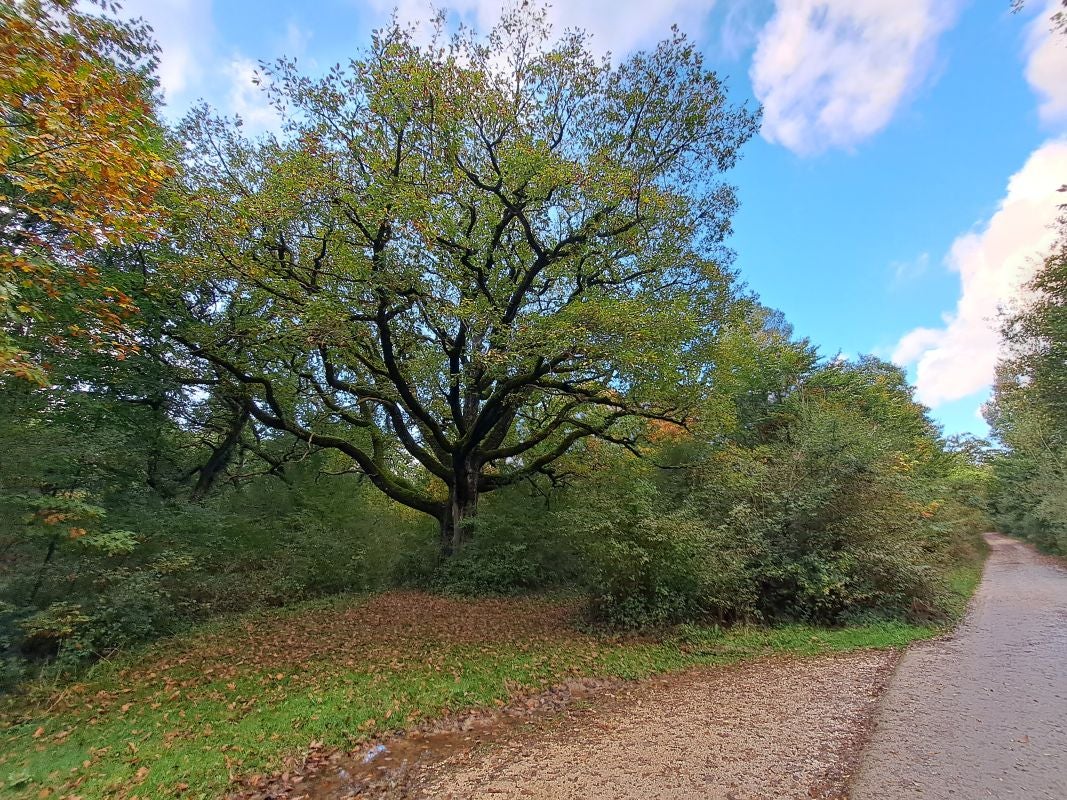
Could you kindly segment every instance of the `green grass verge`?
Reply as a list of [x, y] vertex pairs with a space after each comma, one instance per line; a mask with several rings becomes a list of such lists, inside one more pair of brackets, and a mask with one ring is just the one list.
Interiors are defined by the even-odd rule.
[[[726, 664], [774, 653], [810, 656], [866, 648], [898, 648], [940, 632], [939, 627], [884, 623], [834, 629], [797, 625], [769, 628], [744, 627], [725, 630], [687, 625], [663, 641], [629, 640], [578, 633], [562, 625], [556, 633], [491, 635], [479, 640], [461, 632], [453, 642], [419, 631], [394, 638], [391, 630], [382, 630], [382, 647], [360, 645], [359, 653], [307, 641], [308, 630], [341, 637], [368, 602], [365, 598], [303, 607], [212, 625], [193, 636], [160, 643], [142, 653], [94, 669], [86, 679], [57, 693], [10, 699], [0, 718], [0, 793], [14, 798], [47, 797], [216, 798], [237, 778], [275, 771], [314, 742], [347, 749], [366, 739], [452, 712], [501, 703], [524, 691], [536, 691], [572, 677], [640, 678], [701, 665]], [[254, 654], [249, 643], [273, 632], [276, 637], [293, 637], [290, 647]], [[973, 590], [979, 570], [955, 577], [953, 587], [963, 597]], [[507, 602], [478, 613], [508, 614]], [[426, 602], [455, 604], [459, 612], [469, 604], [435, 599]], [[286, 662], [285, 654], [295, 647], [298, 656]], [[538, 608], [520, 610], [534, 620]]]
[[955, 619], [959, 619], [964, 614], [973, 595], [982, 577], [984, 566], [984, 558], [982, 562], [969, 564], [955, 568], [948, 573], [946, 581], [949, 589], [949, 597], [946, 605], [951, 616]]

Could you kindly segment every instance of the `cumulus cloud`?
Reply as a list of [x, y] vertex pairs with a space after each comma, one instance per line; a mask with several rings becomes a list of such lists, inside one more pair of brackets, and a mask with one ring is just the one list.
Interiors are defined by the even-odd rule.
[[1050, 16], [1063, 9], [1061, 0], [1048, 0], [1047, 4], [1028, 26], [1026, 78], [1041, 100], [1039, 111], [1042, 119], [1048, 123], [1067, 123], [1067, 36], [1060, 34], [1050, 34]]
[[[169, 116], [176, 117], [184, 113], [194, 101], [203, 98], [225, 114], [240, 116], [247, 130], [254, 133], [278, 128], [281, 120], [260, 86], [254, 82], [258, 62], [238, 51], [227, 51], [222, 47], [214, 24], [212, 0], [127, 0], [123, 4], [123, 16], [144, 18], [152, 27], [154, 35], [160, 46], [159, 76]], [[312, 35], [291, 19], [281, 27], [268, 48], [289, 55], [301, 55]], [[256, 54], [270, 58], [270, 52]]]
[[953, 23], [960, 0], [776, 0], [775, 14], [761, 32], [750, 72], [755, 94], [764, 106], [763, 137], [805, 156], [833, 148], [850, 147], [884, 128], [904, 99], [927, 77], [939, 35]]
[[916, 365], [917, 399], [935, 408], [987, 388], [992, 383], [1000, 344], [996, 318], [999, 310], [1017, 303], [1025, 291], [1023, 287], [1055, 240], [1054, 221], [1065, 196], [1059, 190], [1067, 173], [1067, 138], [1048, 142], [1032, 154], [1022, 168], [1009, 181], [1007, 191], [996, 212], [981, 229], [957, 237], [945, 262], [960, 275], [961, 293], [955, 312], [945, 316], [943, 327], [914, 329], [899, 341], [892, 359], [900, 365]]

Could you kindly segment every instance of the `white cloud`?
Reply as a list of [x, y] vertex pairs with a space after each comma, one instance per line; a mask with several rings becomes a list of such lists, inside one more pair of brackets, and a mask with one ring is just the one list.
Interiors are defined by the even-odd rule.
[[831, 148], [850, 147], [884, 128], [906, 96], [920, 84], [930, 69], [938, 36], [953, 23], [961, 0], [776, 0], [776, 13], [761, 32], [750, 73], [755, 93], [764, 106], [763, 136], [804, 156]]
[[[238, 51], [223, 52], [214, 24], [212, 0], [128, 0], [122, 4], [125, 17], [142, 17], [150, 24], [161, 49], [159, 75], [169, 118], [180, 118], [195, 100], [205, 99], [223, 113], [240, 116], [248, 132], [256, 133], [279, 128], [281, 118], [269, 104], [265, 92], [254, 83], [257, 61]], [[290, 19], [273, 38], [267, 36], [267, 50], [293, 56], [302, 55], [312, 35]], [[255, 55], [269, 58], [273, 52], [262, 52]]]
[[1000, 344], [996, 318], [999, 310], [1019, 300], [1041, 257], [1050, 250], [1056, 235], [1052, 225], [1065, 196], [1058, 191], [1067, 172], [1067, 138], [1045, 143], [1031, 155], [1024, 166], [1009, 181], [1006, 195], [984, 228], [957, 237], [946, 260], [949, 267], [960, 275], [961, 295], [954, 313], [945, 316], [943, 327], [914, 329], [899, 341], [892, 359], [902, 365], [916, 364], [917, 399], [935, 408], [987, 388], [992, 382]]
[[760, 31], [767, 18], [761, 3], [753, 2], [738, 2], [734, 1], [728, 8], [722, 20], [719, 36], [720, 55], [731, 60], [736, 60], [757, 43]]
[[1039, 110], [1042, 119], [1048, 123], [1067, 123], [1067, 35], [1050, 32], [1050, 16], [1063, 9], [1061, 0], [1048, 0], [1047, 4], [1028, 26], [1026, 78], [1042, 100]]
[[930, 258], [929, 253], [924, 252], [909, 261], [896, 261], [889, 264], [893, 274], [893, 284], [898, 287], [912, 282], [926, 274], [929, 269]]
[[[593, 35], [591, 46], [598, 52], [610, 52], [620, 55], [657, 42], [668, 33], [671, 25], [676, 23], [692, 37], [699, 39], [703, 22], [716, 0], [583, 0], [570, 2], [558, 2], [548, 7], [548, 18], [555, 33], [571, 28], [581, 28]], [[488, 31], [499, 18], [502, 6], [500, 0], [370, 0], [371, 4], [380, 14], [388, 15], [396, 8], [399, 18], [407, 24], [431, 19], [435, 9], [442, 8], [456, 15], [482, 33]]]
[[245, 57], [235, 56], [230, 61], [225, 71], [230, 84], [227, 99], [228, 111], [239, 116], [247, 131], [253, 133], [280, 128], [281, 120], [275, 108], [271, 106], [264, 88], [264, 78], [259, 69], [257, 63]]
[[188, 92], [195, 91], [204, 78], [204, 67], [211, 61], [214, 36], [211, 0], [129, 0], [123, 3], [123, 15], [129, 17], [142, 17], [152, 26], [154, 35], [161, 48], [159, 75], [162, 89], [168, 102], [180, 101]]

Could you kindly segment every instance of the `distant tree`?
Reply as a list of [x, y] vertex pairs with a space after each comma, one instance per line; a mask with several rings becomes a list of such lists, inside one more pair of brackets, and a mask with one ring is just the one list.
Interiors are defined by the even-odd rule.
[[591, 56], [583, 33], [570, 31], [549, 47], [542, 14], [527, 7], [508, 15], [482, 40], [466, 34], [420, 46], [397, 23], [375, 34], [369, 51], [318, 81], [302, 76], [291, 62], [281, 61], [269, 74], [276, 102], [286, 112], [288, 140], [246, 141], [236, 127], [199, 110], [185, 122], [184, 219], [173, 264], [163, 269], [161, 285], [175, 285], [194, 322], [172, 326], [171, 337], [244, 386], [246, 409], [258, 424], [342, 453], [386, 495], [439, 520], [444, 555], [460, 549], [482, 493], [551, 472], [555, 461], [588, 436], [634, 448], [646, 418], [685, 423], [701, 392], [700, 343], [714, 335], [732, 296], [721, 244], [737, 199], [720, 177], [758, 126], [756, 113], [728, 104], [724, 86], [681, 33], [613, 67]]
[[[44, 380], [43, 364], [29, 359], [23, 344], [41, 311], [41, 298], [61, 296], [70, 290], [95, 283], [96, 271], [83, 257], [86, 250], [144, 235], [158, 223], [157, 189], [168, 174], [161, 132], [154, 115], [153, 90], [157, 48], [143, 22], [123, 22], [105, 14], [92, 13], [73, 0], [20, 0], [0, 5], [0, 373]], [[114, 335], [133, 308], [128, 297], [111, 287], [101, 287], [96, 297], [82, 305], [83, 319], [68, 330], [67, 335], [86, 335], [103, 347], [114, 346]], [[100, 2], [101, 9], [118, 10], [114, 4]]]
[[1014, 532], [1028, 535], [1047, 548], [1067, 552], [1067, 439], [1067, 218], [1061, 220], [1061, 238], [1028, 285], [1030, 300], [1003, 321], [1002, 332], [1010, 355], [999, 366], [992, 399], [986, 408], [986, 417], [996, 438], [1004, 445], [1006, 451], [994, 460], [995, 485], [994, 504], [1003, 524]]
[[1067, 432], [1067, 216], [1060, 220], [1061, 234], [1059, 241], [1045, 259], [1028, 286], [1031, 299], [1016, 313], [1005, 318], [1002, 332], [1012, 352], [1013, 372], [1021, 378], [1026, 393], [1039, 403], [1057, 427]]

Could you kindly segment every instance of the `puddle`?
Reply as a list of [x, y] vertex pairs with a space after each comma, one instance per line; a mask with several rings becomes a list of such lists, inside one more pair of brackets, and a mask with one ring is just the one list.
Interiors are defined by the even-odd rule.
[[469, 756], [476, 751], [531, 731], [541, 730], [563, 714], [595, 698], [616, 696], [613, 692], [623, 682], [592, 679], [570, 681], [540, 694], [518, 699], [501, 708], [474, 710], [430, 723], [419, 729], [365, 743], [359, 750], [351, 752], [312, 750], [302, 766], [228, 795], [231, 800], [345, 800], [379, 798], [419, 798], [419, 787], [434, 767]]

